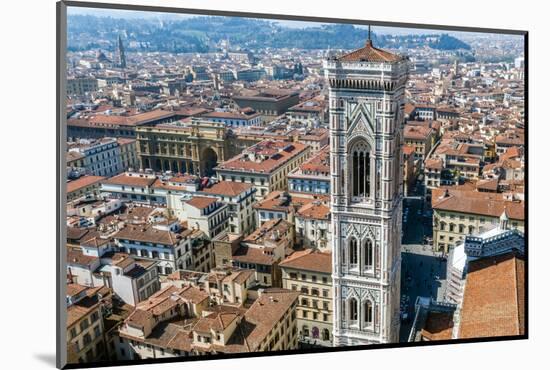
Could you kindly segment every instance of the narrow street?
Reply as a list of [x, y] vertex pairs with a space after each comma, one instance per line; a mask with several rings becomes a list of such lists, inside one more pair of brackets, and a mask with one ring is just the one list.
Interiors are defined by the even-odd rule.
[[402, 320], [400, 334], [400, 341], [407, 341], [414, 317], [414, 304], [418, 296], [429, 296], [435, 299], [442, 299], [445, 290], [446, 268], [446, 262], [437, 255], [433, 253], [431, 244], [424, 244], [424, 237], [431, 235], [432, 222], [431, 216], [427, 217], [422, 208], [422, 199], [405, 199], [403, 206], [403, 236], [402, 243], [401, 300]]

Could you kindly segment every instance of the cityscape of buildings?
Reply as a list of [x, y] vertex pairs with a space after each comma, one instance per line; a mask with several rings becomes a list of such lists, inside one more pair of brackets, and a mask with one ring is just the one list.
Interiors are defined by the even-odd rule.
[[[67, 352], [69, 363], [148, 359], [375, 344], [521, 335], [525, 333], [525, 100], [523, 38], [515, 36], [493, 39], [472, 34], [467, 43], [450, 36], [376, 37], [369, 27], [367, 37], [354, 48], [306, 48], [265, 46], [223, 38], [211, 50], [183, 52], [184, 45], [156, 46], [111, 21], [118, 36], [105, 39], [105, 30], [97, 30], [97, 40], [70, 48], [67, 54], [66, 244]], [[88, 33], [73, 31], [68, 40], [86, 40]], [[93, 16], [98, 25], [108, 20]]]

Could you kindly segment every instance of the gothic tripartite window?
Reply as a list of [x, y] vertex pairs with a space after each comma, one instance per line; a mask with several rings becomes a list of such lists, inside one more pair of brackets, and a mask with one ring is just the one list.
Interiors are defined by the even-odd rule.
[[353, 197], [369, 197], [371, 192], [370, 177], [371, 160], [370, 155], [370, 149], [366, 142], [362, 141], [358, 141], [352, 148], [350, 152], [351, 158], [351, 192]]

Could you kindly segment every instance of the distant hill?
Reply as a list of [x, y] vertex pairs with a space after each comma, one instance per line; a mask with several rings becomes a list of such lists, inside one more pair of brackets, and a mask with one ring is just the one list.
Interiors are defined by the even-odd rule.
[[[345, 24], [326, 25], [299, 29], [286, 27], [263, 20], [233, 17], [197, 17], [179, 20], [141, 19], [126, 19], [85, 15], [69, 15], [68, 20], [68, 50], [85, 50], [101, 48], [113, 51], [118, 34], [123, 34], [129, 51], [207, 52], [219, 50], [219, 41], [228, 40], [231, 45], [249, 49], [270, 47], [277, 48], [324, 49], [330, 48], [343, 49], [353, 49], [362, 46], [367, 38], [368, 30]], [[470, 45], [448, 34], [434, 35], [405, 35], [393, 36], [372, 34], [376, 46], [390, 48], [409, 48], [426, 46], [435, 49], [446, 50], [471, 49]]]
[[434, 49], [445, 50], [452, 50], [463, 49], [470, 50], [471, 46], [462, 41], [458, 39], [447, 34], [442, 34], [436, 41], [429, 43], [429, 47]]

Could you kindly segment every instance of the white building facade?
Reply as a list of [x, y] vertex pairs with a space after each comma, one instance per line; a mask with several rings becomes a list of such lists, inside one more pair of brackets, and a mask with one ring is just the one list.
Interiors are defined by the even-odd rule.
[[405, 86], [408, 78], [409, 66], [406, 58], [375, 48], [369, 39], [364, 47], [345, 55], [325, 61], [325, 76], [329, 85], [330, 119], [331, 200], [334, 301], [333, 333], [335, 346], [343, 346], [398, 342], [399, 336], [401, 216], [402, 212], [402, 154]]

